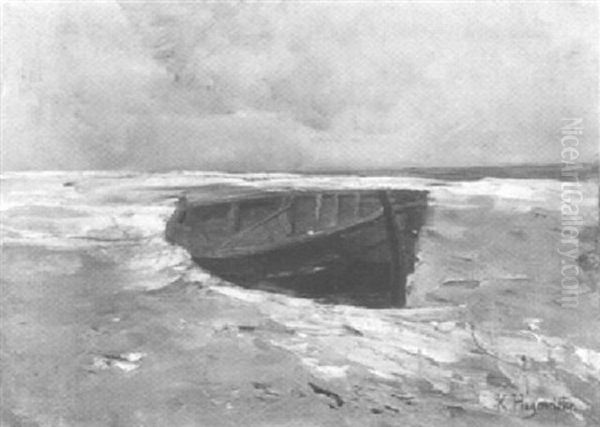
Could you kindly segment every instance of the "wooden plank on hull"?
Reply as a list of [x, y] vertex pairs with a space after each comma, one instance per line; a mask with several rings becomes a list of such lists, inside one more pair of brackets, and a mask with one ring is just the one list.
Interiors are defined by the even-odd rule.
[[230, 207], [228, 214], [228, 219], [229, 231], [232, 233], [237, 233], [240, 228], [240, 216], [239, 203], [233, 202]]

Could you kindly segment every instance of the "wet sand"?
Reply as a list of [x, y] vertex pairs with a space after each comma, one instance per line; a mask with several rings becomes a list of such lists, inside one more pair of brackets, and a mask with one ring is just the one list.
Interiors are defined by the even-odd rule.
[[[422, 408], [412, 409], [413, 402], [399, 399], [396, 405], [407, 406], [407, 413], [399, 415], [396, 408], [388, 409], [364, 383], [366, 400], [346, 381], [330, 382], [312, 374], [297, 356], [272, 344], [270, 340], [297, 333], [249, 306], [203, 288], [200, 283], [179, 281], [156, 291], [125, 291], [127, 276], [119, 272], [119, 265], [99, 259], [92, 251], [57, 251], [25, 246], [3, 249], [2, 265], [8, 267], [2, 279], [3, 372], [2, 395], [4, 425], [164, 426], [169, 425], [231, 426], [236, 425], [278, 426], [297, 425], [305, 426], [374, 425], [394, 425], [401, 419], [423, 420]], [[429, 414], [425, 417], [440, 421], [453, 416], [450, 408], [439, 414]]]
[[[285, 425], [290, 415], [302, 425], [340, 424], [339, 415], [329, 410], [327, 399], [320, 399], [310, 389], [309, 382], [316, 382], [291, 354], [272, 346], [262, 336], [266, 334], [289, 333], [285, 328], [270, 324], [255, 311], [236, 306], [217, 295], [209, 295], [194, 284], [177, 283], [157, 292], [123, 291], [125, 276], [119, 273], [119, 266], [96, 259], [93, 254], [80, 251], [55, 252], [37, 248], [23, 247], [4, 249], [1, 263], [9, 269], [2, 282], [3, 368], [3, 421], [9, 425], [256, 425], [267, 419], [274, 425]], [[125, 359], [133, 353], [140, 359], [130, 362]], [[32, 268], [31, 263], [41, 263], [48, 268]]]
[[[346, 378], [330, 379], [314, 375], [295, 354], [272, 344], [298, 332], [277, 322], [250, 306], [202, 288], [201, 284], [180, 281], [157, 291], [124, 291], [119, 266], [96, 259], [93, 253], [82, 251], [50, 251], [38, 248], [21, 247], [4, 249], [2, 263], [10, 268], [2, 283], [3, 377], [2, 392], [4, 426], [45, 426], [63, 425], [102, 426], [239, 426], [444, 425], [509, 425], [504, 417], [466, 410], [428, 391], [426, 383], [409, 385], [397, 380], [378, 381], [370, 374], [357, 368]], [[46, 268], [31, 268], [30, 263], [42, 263]], [[510, 425], [536, 425], [512, 420]]]

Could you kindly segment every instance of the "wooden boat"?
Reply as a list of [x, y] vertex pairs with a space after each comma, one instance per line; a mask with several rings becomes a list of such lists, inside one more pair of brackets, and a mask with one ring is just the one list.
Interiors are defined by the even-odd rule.
[[166, 236], [168, 241], [186, 248], [199, 266], [226, 280], [246, 286], [267, 282], [293, 286], [322, 287], [340, 289], [346, 286], [376, 286], [384, 292], [391, 306], [404, 306], [406, 301], [406, 276], [414, 270], [415, 246], [427, 205], [427, 192], [408, 190], [329, 190], [259, 191], [241, 189], [233, 193], [219, 191], [220, 195], [190, 194], [180, 199], [174, 213], [167, 223]]

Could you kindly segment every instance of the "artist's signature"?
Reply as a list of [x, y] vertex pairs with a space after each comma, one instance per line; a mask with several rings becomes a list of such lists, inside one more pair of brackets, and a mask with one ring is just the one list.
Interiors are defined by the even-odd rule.
[[528, 416], [534, 416], [538, 411], [547, 410], [562, 411], [572, 413], [576, 408], [575, 404], [567, 397], [545, 398], [535, 398], [519, 393], [491, 393], [480, 397], [480, 402], [486, 407], [501, 412], [521, 413]]

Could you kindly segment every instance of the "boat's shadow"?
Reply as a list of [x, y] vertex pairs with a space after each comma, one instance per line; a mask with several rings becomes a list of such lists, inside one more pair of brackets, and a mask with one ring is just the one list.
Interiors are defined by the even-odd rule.
[[245, 288], [256, 289], [296, 297], [313, 299], [321, 303], [351, 305], [372, 308], [390, 308], [390, 302], [389, 287], [388, 283], [390, 266], [386, 263], [358, 263], [353, 265], [308, 275], [303, 275], [251, 283], [242, 281], [228, 280]]

